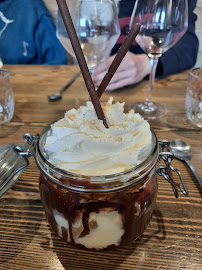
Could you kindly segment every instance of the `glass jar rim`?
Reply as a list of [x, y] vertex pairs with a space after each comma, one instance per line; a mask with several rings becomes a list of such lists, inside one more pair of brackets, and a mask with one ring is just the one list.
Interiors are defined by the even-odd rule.
[[[36, 149], [35, 159], [38, 166], [41, 171], [53, 182], [58, 185], [64, 188], [74, 190], [88, 192], [98, 192], [98, 186], [103, 185], [103, 192], [106, 192], [108, 189], [106, 186], [110, 186], [109, 190], [116, 190], [130, 185], [135, 183], [139, 183], [148, 172], [148, 168], [154, 169], [153, 168], [156, 163], [158, 159], [158, 141], [155, 132], [151, 128], [152, 138], [152, 147], [146, 159], [139, 164], [126, 171], [118, 173], [108, 175], [96, 176], [90, 176], [77, 174], [60, 168], [56, 167], [50, 162], [47, 159], [44, 155], [42, 149], [42, 141], [50, 129], [51, 124], [45, 128], [42, 132], [39, 138]], [[87, 189], [82, 186], [82, 180], [86, 182], [86, 183], [90, 183], [93, 188]], [[61, 179], [65, 179], [65, 177], [71, 178], [73, 183], [69, 183], [72, 181], [68, 181], [68, 185], [63, 183], [62, 183]], [[42, 169], [42, 163], [45, 165]], [[50, 174], [52, 172], [53, 176]], [[119, 180], [122, 178], [122, 181]], [[75, 187], [75, 183], [77, 184]], [[116, 187], [114, 186], [116, 183]], [[126, 181], [123, 180], [126, 179]]]
[[[0, 76], [0, 80], [4, 79], [10, 76], [10, 72], [8, 70], [4, 69], [0, 69]], [[1, 73], [4, 72], [3, 76]]]
[[202, 71], [202, 68], [200, 67], [194, 67], [189, 71], [189, 75], [200, 81], [202, 80], [202, 73], [201, 76], [195, 74], [194, 72], [198, 70]]

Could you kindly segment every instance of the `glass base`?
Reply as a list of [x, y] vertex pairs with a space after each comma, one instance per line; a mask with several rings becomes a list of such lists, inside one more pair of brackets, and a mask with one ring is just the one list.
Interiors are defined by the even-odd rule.
[[192, 112], [187, 112], [187, 118], [196, 126], [202, 128], [202, 113], [198, 112], [200, 113]]
[[139, 113], [144, 119], [156, 119], [160, 118], [166, 114], [167, 112], [167, 110], [165, 106], [161, 104], [157, 103], [152, 103], [152, 105], [148, 105], [147, 103], [138, 102], [140, 103], [137, 103], [129, 105], [129, 109], [134, 109], [135, 113]]

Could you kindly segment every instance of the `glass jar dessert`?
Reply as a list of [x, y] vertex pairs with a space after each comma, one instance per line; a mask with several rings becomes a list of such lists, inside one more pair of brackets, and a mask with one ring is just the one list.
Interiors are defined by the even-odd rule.
[[156, 165], [158, 157], [158, 143], [155, 135], [152, 131], [152, 148], [147, 158], [139, 165], [125, 172], [111, 175], [95, 176], [84, 176], [65, 171], [55, 167], [47, 160], [46, 153], [44, 147], [47, 135], [50, 131], [50, 126], [41, 135], [36, 148], [35, 160], [40, 170], [39, 184], [41, 197], [47, 218], [53, 230], [62, 238], [66, 241], [72, 244], [83, 248], [100, 250], [115, 247], [122, 246], [131, 242], [142, 234], [150, 221], [157, 194], [157, 184]]

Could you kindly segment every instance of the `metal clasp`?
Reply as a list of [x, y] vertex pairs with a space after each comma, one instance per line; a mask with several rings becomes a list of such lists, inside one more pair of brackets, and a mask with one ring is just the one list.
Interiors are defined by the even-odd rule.
[[37, 134], [34, 136], [33, 136], [28, 133], [25, 133], [23, 137], [24, 141], [29, 145], [29, 147], [25, 153], [24, 151], [20, 146], [16, 146], [14, 147], [14, 151], [19, 155], [24, 158], [25, 163], [20, 167], [17, 169], [15, 173], [19, 173], [18, 172], [25, 169], [29, 164], [29, 158], [32, 156], [34, 156], [35, 147], [38, 139], [39, 138], [39, 134]]
[[[172, 160], [174, 159], [174, 155], [169, 151], [169, 146], [170, 142], [166, 140], [158, 140], [159, 144], [159, 154], [158, 161], [160, 162], [162, 161], [166, 164], [164, 165], [160, 165], [157, 169], [157, 174], [164, 177], [171, 185], [172, 186], [175, 197], [178, 198], [179, 196], [178, 188], [186, 197], [188, 195], [188, 191], [186, 187], [185, 183], [181, 174], [179, 170], [174, 168], [171, 164]], [[173, 172], [175, 172], [178, 174], [181, 184], [176, 183], [174, 180], [173, 176]]]

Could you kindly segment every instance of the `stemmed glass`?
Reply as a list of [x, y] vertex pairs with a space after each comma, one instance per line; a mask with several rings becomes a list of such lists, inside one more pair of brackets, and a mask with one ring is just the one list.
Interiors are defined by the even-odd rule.
[[184, 34], [187, 30], [188, 24], [188, 5], [187, 0], [137, 0], [134, 7], [131, 19], [130, 26], [131, 26], [135, 23], [140, 23], [141, 27], [138, 35], [136, 38], [136, 40], [139, 45], [147, 54], [150, 60], [151, 71], [150, 73], [149, 86], [146, 100], [142, 104], [142, 102], [134, 104], [135, 111], [140, 113], [145, 119], [154, 119], [159, 118], [166, 114], [166, 108], [161, 104], [152, 102], [152, 90], [158, 61], [162, 54], [174, 45]]
[[[111, 50], [115, 44], [120, 34], [120, 28], [118, 19], [117, 8], [114, 0], [66, 0], [72, 19], [73, 23], [83, 51], [90, 73], [93, 74], [94, 67], [109, 57]], [[61, 17], [60, 13], [59, 11], [57, 17], [56, 32], [57, 36], [64, 47], [74, 58], [75, 56], [70, 40], [66, 31]]]

